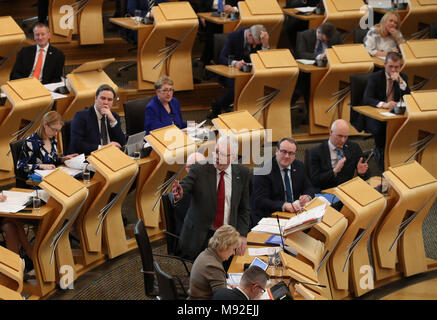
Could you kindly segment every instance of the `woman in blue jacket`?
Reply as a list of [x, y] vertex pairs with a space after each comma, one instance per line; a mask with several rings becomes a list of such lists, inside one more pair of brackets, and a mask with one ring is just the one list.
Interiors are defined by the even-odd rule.
[[154, 86], [155, 86], [156, 94], [146, 107], [145, 116], [144, 129], [147, 135], [152, 130], [175, 124], [178, 128], [183, 129], [187, 127], [187, 122], [183, 121], [179, 101], [173, 97], [174, 90], [173, 85], [173, 81], [167, 76], [163, 76], [158, 79]]

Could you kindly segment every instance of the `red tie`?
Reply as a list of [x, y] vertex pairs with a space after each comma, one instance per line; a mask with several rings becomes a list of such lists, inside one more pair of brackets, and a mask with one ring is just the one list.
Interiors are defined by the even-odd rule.
[[224, 177], [225, 171], [221, 171], [220, 174], [220, 178], [217, 191], [217, 208], [214, 223], [214, 228], [217, 229], [223, 225], [224, 219], [225, 194], [225, 186]]
[[41, 48], [40, 51], [37, 62], [35, 66], [35, 68], [32, 76], [38, 80], [40, 76], [43, 59], [43, 55], [44, 49]]
[[387, 89], [387, 102], [394, 101], [394, 95], [393, 80], [391, 79], [386, 79], [388, 80]]

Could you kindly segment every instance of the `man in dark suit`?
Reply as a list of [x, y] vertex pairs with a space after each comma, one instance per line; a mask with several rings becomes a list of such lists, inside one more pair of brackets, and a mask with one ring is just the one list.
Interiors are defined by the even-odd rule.
[[119, 148], [126, 144], [125, 135], [121, 128], [121, 123], [120, 118], [116, 113], [111, 111], [112, 106], [115, 98], [115, 91], [111, 86], [104, 84], [97, 89], [96, 93], [95, 104], [91, 107], [76, 113], [71, 123], [71, 140], [69, 148], [70, 153], [83, 153], [88, 155], [93, 151], [99, 149], [102, 145], [111, 144]]
[[[243, 28], [230, 33], [227, 38], [224, 46], [221, 51], [219, 59], [220, 64], [228, 65], [229, 56], [233, 56], [232, 64], [236, 69], [241, 70], [243, 66], [250, 62], [250, 54], [260, 50], [267, 50], [270, 48], [269, 43], [269, 34], [263, 25], [254, 25], [249, 28]], [[234, 79], [228, 78], [224, 78], [224, 85], [228, 90], [223, 96], [216, 101], [215, 100], [211, 103], [212, 108], [208, 118], [212, 119], [218, 116], [223, 111], [221, 110], [229, 111], [234, 99]]]
[[[205, 44], [202, 52], [201, 59], [204, 65], [210, 65], [213, 58], [214, 50], [214, 34], [223, 32], [223, 25], [214, 23], [207, 21], [202, 17], [199, 17], [200, 25], [200, 31], [205, 34], [204, 38]], [[219, 7], [219, 0], [204, 0], [197, 4], [193, 4], [193, 7], [196, 12], [214, 12], [218, 11]], [[237, 4], [238, 0], [221, 0], [223, 4], [223, 11], [228, 14], [236, 14], [238, 11]]]
[[245, 270], [242, 276], [240, 283], [235, 288], [231, 289], [223, 287], [217, 290], [214, 294], [212, 298], [214, 300], [255, 300], [259, 298], [266, 290], [266, 285], [269, 278], [268, 274], [264, 270], [257, 266], [252, 266]]
[[179, 243], [181, 255], [194, 260], [203, 249], [207, 247], [208, 240], [221, 225], [228, 224], [236, 228], [241, 236], [241, 245], [236, 254], [243, 255], [247, 244], [246, 237], [249, 230], [250, 218], [249, 195], [250, 171], [245, 166], [235, 163], [238, 153], [238, 141], [230, 136], [221, 136], [217, 142], [213, 156], [213, 163], [199, 164], [193, 165], [188, 173], [181, 182], [175, 181], [170, 198], [175, 205], [182, 197], [191, 196], [191, 203], [187, 213], [181, 233]]
[[10, 80], [25, 78], [33, 76], [39, 80], [44, 84], [60, 82], [62, 79], [65, 57], [62, 51], [54, 47], [49, 44], [50, 34], [49, 28], [45, 25], [41, 23], [37, 23], [33, 29], [34, 38], [36, 45], [24, 47], [18, 52], [16, 61], [10, 75]]
[[348, 141], [349, 131], [349, 125], [344, 119], [338, 119], [332, 124], [330, 132], [330, 138], [310, 150], [309, 176], [314, 187], [322, 190], [335, 187], [353, 178], [356, 170], [358, 175], [364, 179], [368, 179], [368, 164], [364, 162], [362, 150], [358, 144], [352, 141]]
[[[297, 33], [297, 38], [295, 54], [296, 59], [306, 59], [313, 60], [318, 59], [322, 60], [326, 59], [326, 49], [330, 48], [334, 45], [344, 44], [339, 33], [334, 25], [328, 22], [327, 22], [316, 28]], [[299, 97], [299, 96], [303, 96], [305, 100], [306, 106], [308, 109], [309, 105], [311, 75], [310, 73], [300, 72], [292, 100], [292, 106]]]
[[[386, 111], [391, 111], [401, 99], [403, 95], [411, 93], [408, 84], [408, 79], [406, 75], [400, 72], [402, 61], [401, 55], [395, 52], [389, 52], [386, 57], [384, 68], [374, 73], [369, 77], [366, 88], [363, 95], [363, 105], [370, 105], [374, 107], [386, 109]], [[380, 168], [384, 169], [384, 154], [386, 134], [386, 123], [367, 117], [366, 118], [366, 130], [374, 135], [375, 143], [375, 153], [376, 159]]]
[[305, 205], [314, 197], [315, 190], [306, 174], [304, 164], [300, 161], [295, 159], [297, 147], [296, 142], [290, 138], [283, 138], [277, 143], [275, 156], [271, 159], [271, 170], [269, 174], [263, 175], [253, 175], [253, 188], [251, 212], [252, 225], [256, 225], [261, 218], [266, 217], [270, 217], [272, 213], [277, 211], [288, 212], [300, 212]]

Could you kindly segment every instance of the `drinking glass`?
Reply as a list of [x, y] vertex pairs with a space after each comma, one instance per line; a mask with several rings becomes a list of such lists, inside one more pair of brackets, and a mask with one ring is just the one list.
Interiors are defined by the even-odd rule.
[[39, 212], [40, 210], [41, 204], [41, 200], [38, 196], [34, 196], [32, 200], [33, 206], [33, 211], [35, 212]]

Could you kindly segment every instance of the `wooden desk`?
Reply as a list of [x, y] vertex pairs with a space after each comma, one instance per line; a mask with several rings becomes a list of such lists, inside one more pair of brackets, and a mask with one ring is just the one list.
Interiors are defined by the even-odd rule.
[[238, 100], [242, 90], [252, 76], [254, 71], [247, 73], [239, 70], [235, 68], [231, 70], [228, 66], [222, 65], [208, 65], [204, 68], [212, 72], [228, 78], [232, 78], [235, 80], [234, 89], [234, 111], [238, 110]]
[[394, 136], [407, 118], [405, 114], [403, 115], [398, 115], [392, 114], [392, 116], [388, 116], [383, 114], [385, 112], [391, 113], [387, 110], [381, 110], [380, 108], [376, 108], [372, 106], [360, 106], [352, 108], [356, 111], [368, 117], [387, 123], [386, 128], [386, 140], [384, 156], [384, 167], [387, 169], [390, 165], [390, 156], [389, 149]]
[[212, 16], [210, 15], [214, 12], [203, 12], [201, 13], [197, 13], [198, 17], [202, 18], [209, 22], [223, 26], [223, 33], [225, 33], [226, 34], [236, 30], [236, 26], [238, 25], [239, 21], [240, 20], [232, 20], [228, 17], [224, 19], [220, 17]]
[[437, 21], [437, 3], [432, 0], [408, 0], [409, 10], [405, 17], [401, 22], [400, 29], [405, 39], [413, 39], [413, 34], [419, 31], [423, 31], [424, 28]]
[[313, 29], [318, 27], [322, 24], [324, 19], [325, 19], [325, 15], [320, 15], [313, 12], [312, 13], [308, 15], [302, 14], [298, 14], [299, 11], [295, 8], [283, 8], [282, 10], [284, 14], [295, 18], [300, 20], [307, 21], [308, 21], [309, 24], [308, 29]]

